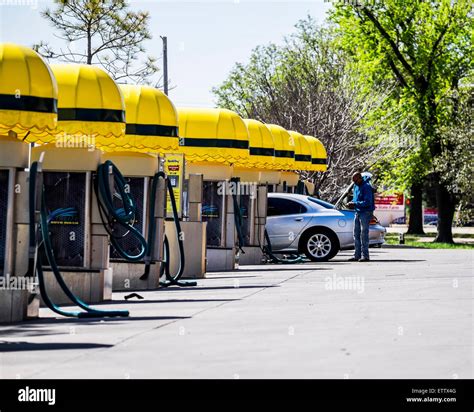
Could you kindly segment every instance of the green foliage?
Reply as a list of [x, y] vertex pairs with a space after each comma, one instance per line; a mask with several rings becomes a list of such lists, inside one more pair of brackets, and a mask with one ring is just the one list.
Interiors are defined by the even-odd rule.
[[224, 84], [214, 90], [219, 104], [237, 111], [242, 115], [280, 124], [284, 127], [315, 135], [326, 145], [331, 171], [318, 181], [330, 191], [336, 188], [323, 178], [336, 179], [335, 187], [341, 185], [342, 177], [357, 167], [371, 167], [384, 186], [397, 191], [420, 185], [429, 175], [435, 188], [439, 214], [438, 241], [451, 241], [450, 228], [456, 202], [466, 197], [472, 202], [472, 104], [473, 66], [473, 0], [421, 0], [417, 1], [385, 0], [384, 1], [336, 2], [330, 14], [330, 26], [318, 27], [310, 18], [297, 24], [297, 34], [287, 39], [283, 47], [272, 45], [255, 49], [247, 65], [237, 64]]
[[[412, 186], [412, 190], [429, 175], [434, 183], [438, 213], [438, 234], [434, 242], [452, 242], [452, 224], [456, 204], [465, 190], [459, 190], [458, 179], [464, 175], [469, 147], [465, 143], [465, 127], [460, 124], [460, 88], [466, 78], [473, 77], [473, 0], [420, 0], [416, 1], [384, 0], [380, 1], [363, 2], [353, 5], [348, 2], [339, 2], [334, 8], [330, 19], [336, 23], [340, 33], [339, 46], [352, 55], [355, 69], [365, 75], [367, 87], [380, 88], [380, 82], [390, 78], [394, 85], [389, 103], [391, 112], [398, 113], [401, 119], [409, 119], [411, 140], [419, 142], [405, 153], [400, 146], [397, 156], [386, 157], [377, 165], [385, 181], [402, 189]], [[405, 133], [398, 122], [386, 122], [387, 117], [377, 114], [371, 122], [379, 123], [382, 132], [371, 136], [386, 142], [391, 136]], [[415, 231], [421, 218], [421, 210], [413, 214], [416, 219], [410, 221], [410, 230]], [[417, 202], [417, 207], [422, 208], [421, 203]], [[472, 197], [472, 190], [467, 195]], [[468, 87], [472, 89], [472, 81]]]
[[440, 127], [439, 133], [443, 149], [439, 156], [434, 159], [434, 163], [436, 170], [440, 171], [441, 177], [449, 189], [458, 199], [462, 206], [468, 206], [471, 210], [471, 215], [474, 208], [474, 192], [473, 187], [474, 165], [474, 88], [470, 85], [463, 87], [462, 85], [457, 92], [456, 99], [456, 114], [451, 124], [445, 124]]
[[[448, 131], [456, 121], [459, 84], [472, 73], [473, 1], [467, 0], [407, 1], [393, 0], [362, 2], [358, 5], [340, 2], [332, 9], [331, 20], [336, 23], [339, 30], [338, 45], [353, 57], [354, 70], [360, 72], [366, 86], [378, 88], [387, 80], [392, 80], [393, 90], [384, 107], [373, 113], [367, 124], [369, 133], [374, 137], [373, 144], [399, 144], [399, 153], [390, 159], [384, 158], [380, 165], [386, 180], [403, 188], [430, 172], [443, 172], [438, 158], [443, 157], [443, 164], [449, 166], [452, 160], [446, 157], [447, 149], [456, 145], [456, 139], [451, 139]], [[405, 151], [399, 141], [411, 140], [411, 150]], [[401, 184], [403, 179], [407, 184]]]
[[[463, 240], [463, 238], [467, 238], [469, 237], [455, 236], [455, 243], [435, 243], [424, 240], [418, 236], [405, 235], [405, 244], [401, 246], [401, 248], [412, 247], [418, 248], [439, 249], [474, 249], [474, 243]], [[399, 239], [398, 234], [386, 234], [385, 240], [387, 245], [399, 245]]]
[[328, 156], [328, 172], [311, 175], [302, 172], [303, 177], [313, 179], [319, 195], [323, 195], [330, 200], [336, 198], [344, 188], [355, 170], [365, 167], [375, 155], [373, 147], [362, 147], [366, 136], [358, 130], [362, 120], [375, 107], [383, 101], [384, 97], [359, 83], [355, 72], [349, 70], [346, 51], [333, 45], [336, 39], [333, 26], [320, 27], [310, 17], [297, 23], [295, 34], [287, 38], [282, 46], [270, 45], [257, 47], [252, 53], [247, 64], [236, 64], [224, 83], [212, 90], [217, 97], [217, 105], [234, 110], [244, 117], [253, 118], [269, 123], [276, 123], [287, 129], [315, 136], [321, 140], [326, 148]]

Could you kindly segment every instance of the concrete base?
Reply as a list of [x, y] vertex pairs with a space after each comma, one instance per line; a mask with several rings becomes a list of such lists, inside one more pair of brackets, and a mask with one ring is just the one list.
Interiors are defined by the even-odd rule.
[[227, 249], [213, 249], [207, 248], [207, 261], [206, 270], [207, 272], [228, 271], [235, 269], [235, 255], [236, 253], [235, 248]]
[[[82, 301], [89, 304], [94, 303], [98, 303], [112, 299], [112, 269], [111, 268], [98, 272], [62, 272], [61, 275], [71, 291]], [[71, 302], [64, 293], [57, 282], [52, 272], [44, 272], [46, 287], [49, 297], [55, 304], [62, 305], [70, 305]], [[41, 306], [45, 306], [41, 299]]]
[[29, 294], [27, 290], [4, 289], [5, 290], [0, 290], [0, 323], [10, 323], [24, 321], [27, 317], [28, 295]]
[[140, 278], [143, 274], [146, 266], [142, 263], [114, 262], [110, 262], [110, 265], [113, 271], [113, 276], [112, 291], [119, 291], [144, 290], [153, 290], [159, 288], [159, 275], [161, 263], [151, 264], [150, 273], [147, 280], [141, 280]]
[[257, 265], [262, 264], [263, 254], [262, 250], [257, 246], [246, 246], [242, 248], [245, 252], [245, 254], [240, 253], [239, 255], [238, 262], [239, 266], [242, 265]]
[[[206, 266], [205, 262], [206, 256], [206, 222], [180, 222], [184, 244], [185, 258], [185, 269], [182, 278], [193, 279], [205, 278]], [[179, 266], [179, 252], [176, 231], [173, 221], [165, 221], [165, 230], [170, 246], [171, 256], [170, 269], [173, 274], [177, 273]]]

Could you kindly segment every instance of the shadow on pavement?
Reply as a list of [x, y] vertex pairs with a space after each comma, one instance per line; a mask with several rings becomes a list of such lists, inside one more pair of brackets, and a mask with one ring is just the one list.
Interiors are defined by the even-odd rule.
[[4, 342], [0, 342], [0, 353], [5, 352], [31, 351], [58, 350], [88, 349], [107, 348], [115, 345], [102, 344], [86, 343], [41, 343], [19, 342], [6, 342], [2, 341]]
[[38, 329], [43, 326], [38, 324], [36, 328], [35, 324], [27, 323], [28, 322], [17, 324], [21, 327], [14, 326], [13, 328], [1, 330], [1, 335], [6, 338], [8, 335], [12, 335], [24, 337], [33, 337], [53, 335], [69, 335], [69, 331], [64, 331], [49, 329]]
[[[371, 258], [370, 262], [367, 263], [386, 262], [388, 263], [393, 262], [426, 262], [426, 260], [422, 259], [383, 259]], [[349, 261], [346, 259], [342, 260], [339, 260], [326, 262], [322, 262], [322, 263], [329, 264], [358, 264], [363, 262], [359, 262]]]
[[[273, 271], [288, 271], [311, 270], [330, 270], [329, 268], [313, 267], [314, 266], [309, 267], [308, 262], [304, 263], [298, 264], [288, 264], [284, 267], [280, 268], [281, 267], [273, 268], [269, 269], [268, 272]], [[266, 271], [262, 271], [262, 269], [242, 269], [234, 271], [230, 271], [230, 273], [249, 272], [262, 272], [262, 276], [264, 276]], [[246, 276], [238, 276], [239, 279]], [[271, 265], [267, 265], [266, 267], [271, 267]], [[329, 262], [321, 262], [324, 263], [331, 263]], [[223, 278], [225, 277], [221, 277], [221, 279]]]
[[[198, 302], [196, 303], [211, 302], [229, 302], [238, 301], [242, 299], [174, 299], [152, 300], [148, 300], [145, 298], [138, 300], [133, 299], [127, 300], [120, 300], [122, 301], [114, 300], [112, 304], [121, 304], [154, 303], [191, 303]], [[100, 306], [102, 304], [96, 304], [96, 306]]]
[[[281, 287], [278, 285], [248, 285], [246, 286], [240, 285], [238, 286], [228, 286], [206, 287], [193, 287], [192, 289], [193, 291], [202, 290], [214, 290], [235, 289], [262, 289], [266, 288]], [[166, 289], [164, 288], [163, 290], [170, 290], [174, 291], [178, 290], [182, 290], [182, 288], [176, 287], [167, 287]]]
[[[421, 260], [413, 259], [371, 259], [368, 263], [387, 262], [387, 263], [394, 262], [426, 262], [426, 260], [422, 259]], [[350, 263], [355, 263], [353, 262], [347, 262]]]
[[[200, 280], [205, 280], [224, 279], [228, 279], [237, 278], [234, 276], [228, 276], [210, 275], [208, 278], [208, 274], [205, 275], [207, 276], [203, 279]], [[261, 276], [251, 275], [247, 276], [243, 275], [244, 276], [238, 276], [239, 280], [241, 278], [256, 278]], [[251, 269], [247, 270], [243, 269], [239, 272], [247, 272], [256, 271], [258, 270]], [[237, 273], [240, 271], [236, 270], [232, 270], [234, 271], [228, 271], [228, 273]]]
[[[15, 326], [5, 330], [1, 330], [1, 334], [12, 333], [20, 335], [29, 327], [30, 332], [32, 332], [32, 328], [36, 326], [40, 327], [46, 324], [51, 324], [55, 325], [60, 324], [74, 324], [78, 325], [85, 324], [102, 324], [123, 322], [136, 321], [151, 321], [160, 320], [165, 321], [186, 319], [190, 319], [192, 316], [134, 316], [131, 313], [129, 317], [105, 318], [71, 318], [49, 317], [41, 317], [36, 319], [32, 319], [22, 322], [17, 323]], [[41, 331], [45, 335], [45, 330]], [[37, 335], [29, 335], [33, 337]], [[55, 334], [58, 334], [56, 330]]]

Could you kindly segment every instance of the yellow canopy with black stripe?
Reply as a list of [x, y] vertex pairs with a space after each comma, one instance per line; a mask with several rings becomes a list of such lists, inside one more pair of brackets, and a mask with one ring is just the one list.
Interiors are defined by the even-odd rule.
[[161, 154], [168, 152], [177, 152], [179, 143], [178, 138], [178, 115], [175, 107], [169, 98], [161, 91], [152, 87], [137, 85], [119, 85], [123, 95], [126, 111], [126, 132], [124, 137], [115, 139], [112, 144], [108, 145], [104, 150], [132, 151], [137, 152], [147, 153], [151, 152]]
[[294, 141], [295, 147], [295, 165], [293, 170], [312, 170], [312, 159], [310, 143], [308, 141], [301, 133], [293, 131], [289, 131], [290, 134]]
[[244, 122], [237, 113], [226, 109], [200, 108], [178, 108], [179, 126], [179, 152], [184, 153], [186, 160], [194, 163], [199, 162], [207, 162], [231, 165], [237, 163], [241, 164], [249, 161], [249, 136], [247, 128]]
[[267, 126], [270, 130], [272, 134], [274, 139], [275, 149], [275, 159], [273, 168], [280, 170], [294, 170], [295, 166], [295, 149], [294, 140], [288, 131], [282, 127], [278, 125], [272, 124], [267, 124]]
[[248, 164], [242, 166], [260, 168], [272, 168], [275, 162], [275, 145], [272, 133], [268, 127], [262, 122], [252, 119], [244, 119], [244, 123], [246, 124], [249, 134], [249, 152], [250, 156]]
[[[125, 107], [121, 91], [113, 79], [103, 70], [95, 66], [79, 64], [54, 64], [50, 66], [58, 84], [58, 122], [55, 140], [66, 139], [87, 138], [92, 144], [100, 147], [115, 146], [115, 139], [125, 136]], [[50, 138], [44, 139], [28, 139], [31, 141], [45, 143], [52, 142]]]
[[56, 81], [47, 63], [33, 50], [23, 46], [9, 43], [0, 43], [0, 135], [5, 135], [11, 132], [16, 133], [18, 138], [23, 140], [25, 136], [46, 136], [54, 132], [57, 125], [57, 103], [58, 91]]
[[323, 172], [327, 171], [327, 155], [326, 150], [324, 146], [320, 140], [312, 136], [306, 135], [304, 136], [309, 144], [311, 149], [312, 163], [312, 169], [310, 170]]

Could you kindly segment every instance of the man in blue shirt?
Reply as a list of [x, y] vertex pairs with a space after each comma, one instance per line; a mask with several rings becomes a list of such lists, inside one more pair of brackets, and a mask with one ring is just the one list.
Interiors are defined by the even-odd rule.
[[348, 260], [350, 261], [369, 262], [369, 226], [375, 209], [373, 189], [367, 178], [364, 178], [360, 172], [356, 172], [352, 178], [354, 183], [353, 196], [353, 201], [348, 204], [349, 206], [353, 206], [355, 211], [354, 228], [353, 236], [354, 234], [355, 251], [354, 256]]

